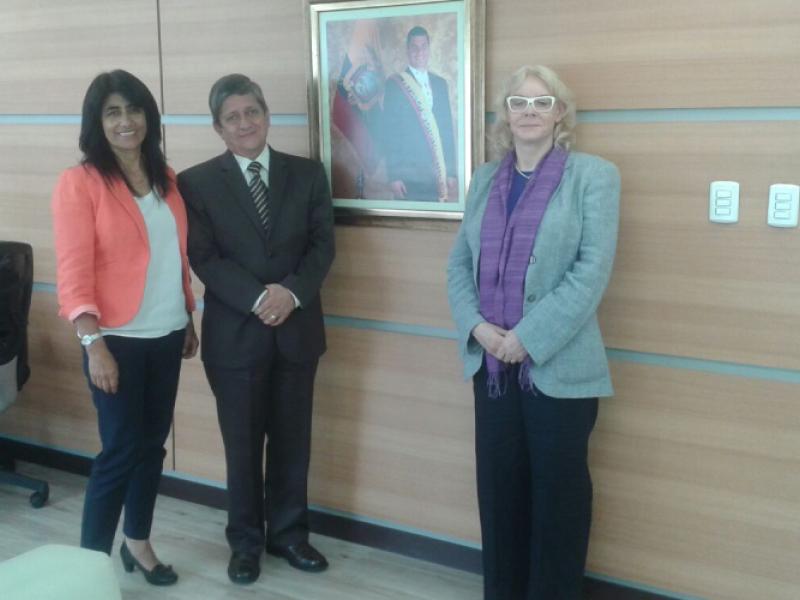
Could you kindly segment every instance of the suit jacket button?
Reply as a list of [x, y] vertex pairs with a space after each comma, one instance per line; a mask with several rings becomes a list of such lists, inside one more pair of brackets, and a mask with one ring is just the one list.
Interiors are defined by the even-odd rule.
[[536, 296], [533, 294], [527, 296], [527, 301], [531, 303], [535, 301], [536, 300]]

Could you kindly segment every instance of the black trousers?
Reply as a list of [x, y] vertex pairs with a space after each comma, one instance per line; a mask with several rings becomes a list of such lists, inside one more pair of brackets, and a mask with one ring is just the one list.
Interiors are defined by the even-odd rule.
[[121, 511], [125, 508], [123, 530], [126, 537], [139, 540], [149, 538], [156, 498], [165, 454], [164, 444], [171, 426], [180, 371], [185, 330], [177, 330], [164, 337], [151, 339], [105, 336], [105, 342], [118, 364], [119, 381], [117, 394], [107, 394], [92, 384], [88, 375], [88, 359], [84, 351], [84, 368], [97, 412], [102, 449], [94, 461], [86, 490], [81, 533], [81, 547], [110, 553]]
[[[313, 384], [318, 362], [292, 363], [276, 353], [265, 365], [243, 369], [231, 369], [205, 364], [206, 374], [216, 398], [218, 417], [226, 454], [228, 501], [228, 522], [226, 536], [231, 550], [257, 555], [263, 552], [265, 541], [270, 545], [285, 546], [309, 539], [307, 483], [310, 454]], [[266, 469], [263, 461], [266, 439]]]
[[474, 378], [478, 498], [481, 526], [485, 600], [580, 600], [591, 521], [592, 486], [587, 462], [588, 440], [597, 416], [598, 398], [567, 399], [550, 397], [537, 390], [523, 391], [518, 385], [516, 368], [510, 375], [506, 392], [498, 398], [488, 398], [485, 364]]

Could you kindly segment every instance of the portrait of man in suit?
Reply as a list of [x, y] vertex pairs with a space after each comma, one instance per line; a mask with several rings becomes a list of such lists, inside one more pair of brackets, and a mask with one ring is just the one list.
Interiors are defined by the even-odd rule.
[[427, 30], [419, 25], [408, 30], [406, 41], [407, 68], [390, 76], [385, 83], [383, 118], [384, 122], [383, 140], [387, 175], [394, 198], [399, 199], [447, 202], [458, 202], [455, 145], [452, 115], [447, 80], [428, 69], [431, 39]]
[[[319, 290], [334, 258], [333, 210], [327, 177], [321, 163], [281, 152], [266, 144], [271, 118], [260, 86], [243, 74], [230, 74], [219, 79], [210, 90], [209, 102], [214, 128], [228, 149], [222, 154], [186, 170], [178, 176], [178, 186], [186, 202], [189, 221], [188, 253], [192, 268], [205, 286], [201, 355], [208, 380], [214, 394], [226, 458], [228, 498], [227, 540], [232, 552], [227, 572], [233, 583], [253, 583], [260, 575], [259, 559], [263, 551], [286, 558], [293, 567], [308, 571], [325, 570], [328, 561], [308, 543], [307, 475], [309, 466], [313, 384], [318, 361], [326, 346]], [[267, 459], [263, 465], [265, 442]]]

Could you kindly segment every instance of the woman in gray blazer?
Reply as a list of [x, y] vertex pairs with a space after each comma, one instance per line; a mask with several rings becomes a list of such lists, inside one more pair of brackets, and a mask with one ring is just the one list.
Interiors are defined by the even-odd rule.
[[596, 313], [611, 273], [617, 238], [620, 180], [616, 166], [596, 156], [570, 151], [576, 111], [572, 94], [551, 69], [540, 66], [519, 68], [505, 83], [497, 110], [493, 139], [501, 159], [481, 166], [473, 175], [463, 220], [448, 262], [448, 294], [467, 378], [473, 378], [475, 399], [477, 479], [483, 550], [485, 600], [580, 599], [591, 518], [592, 486], [587, 463], [588, 440], [597, 416], [598, 397], [614, 393]]

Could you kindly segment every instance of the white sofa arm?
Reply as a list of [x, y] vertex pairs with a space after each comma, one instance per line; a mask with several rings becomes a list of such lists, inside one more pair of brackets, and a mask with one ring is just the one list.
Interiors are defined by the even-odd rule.
[[19, 600], [121, 600], [119, 585], [109, 556], [103, 553], [64, 545], [45, 545], [0, 563], [0, 598]]

